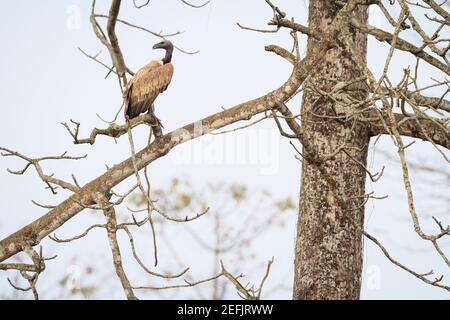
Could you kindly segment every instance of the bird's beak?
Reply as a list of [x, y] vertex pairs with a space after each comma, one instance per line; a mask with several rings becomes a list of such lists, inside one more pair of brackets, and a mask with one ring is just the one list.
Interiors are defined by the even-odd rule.
[[157, 49], [162, 47], [162, 43], [158, 43], [154, 45], [153, 48], [153, 49]]

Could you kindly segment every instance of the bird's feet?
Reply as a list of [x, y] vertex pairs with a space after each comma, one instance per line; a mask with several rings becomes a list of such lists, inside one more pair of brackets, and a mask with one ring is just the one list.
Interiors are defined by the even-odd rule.
[[155, 119], [158, 124], [158, 125], [160, 128], [164, 128], [164, 126], [162, 124], [161, 120], [155, 116], [154, 117]]
[[162, 128], [164, 128], [159, 118], [158, 118], [154, 115], [152, 115], [152, 122], [151, 124], [152, 130], [155, 136], [155, 138], [158, 138], [162, 136]]

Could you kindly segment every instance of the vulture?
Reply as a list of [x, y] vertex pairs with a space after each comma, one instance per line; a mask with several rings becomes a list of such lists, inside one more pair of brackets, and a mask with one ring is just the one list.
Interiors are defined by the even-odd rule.
[[154, 106], [153, 104], [158, 95], [166, 90], [170, 83], [174, 72], [174, 68], [171, 62], [173, 50], [173, 45], [169, 40], [165, 40], [154, 45], [153, 49], [165, 49], [165, 55], [163, 59], [150, 61], [149, 63], [137, 71], [133, 77], [129, 82], [124, 94], [125, 118], [129, 120], [138, 116], [143, 113], [147, 112], [154, 116], [161, 126], [160, 120], [154, 115]]

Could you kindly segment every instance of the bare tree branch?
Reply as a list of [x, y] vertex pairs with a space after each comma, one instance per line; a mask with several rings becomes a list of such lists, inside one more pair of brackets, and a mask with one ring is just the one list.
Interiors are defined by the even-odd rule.
[[[449, 131], [436, 123], [436, 122], [426, 118], [420, 119], [414, 117], [410, 117], [400, 114], [395, 114], [396, 122], [398, 125], [398, 130], [401, 135], [420, 139], [427, 141], [430, 139], [435, 143], [450, 150], [450, 138]], [[380, 134], [390, 134], [389, 128], [391, 123], [387, 116], [374, 109], [367, 113], [368, 124], [372, 136], [376, 136]], [[381, 116], [388, 125], [387, 128], [380, 119]], [[445, 123], [441, 124], [445, 126]]]
[[[255, 115], [269, 110], [292, 96], [304, 81], [313, 67], [324, 55], [308, 56], [294, 66], [293, 73], [281, 87], [261, 97], [243, 103], [213, 115], [164, 135], [136, 154], [136, 167], [140, 170], [155, 160], [163, 156], [176, 146], [238, 121], [247, 120]], [[22, 250], [23, 245], [36, 245], [42, 239], [85, 208], [95, 203], [92, 195], [97, 192], [103, 194], [107, 193], [110, 189], [130, 176], [134, 174], [132, 157], [128, 159], [110, 169], [105, 173], [84, 186], [72, 196], [45, 215], [0, 242], [0, 262]], [[327, 38], [322, 43], [322, 49], [325, 53], [331, 45]], [[330, 37], [336, 30], [332, 30]]]

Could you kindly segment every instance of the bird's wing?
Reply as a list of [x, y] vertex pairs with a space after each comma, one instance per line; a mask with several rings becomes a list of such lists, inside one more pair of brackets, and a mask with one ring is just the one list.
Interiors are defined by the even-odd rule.
[[170, 63], [162, 65], [159, 61], [152, 61], [138, 71], [130, 81], [124, 94], [125, 106], [125, 115], [132, 119], [148, 109], [159, 94], [166, 90], [172, 79], [174, 69], [172, 64]]

